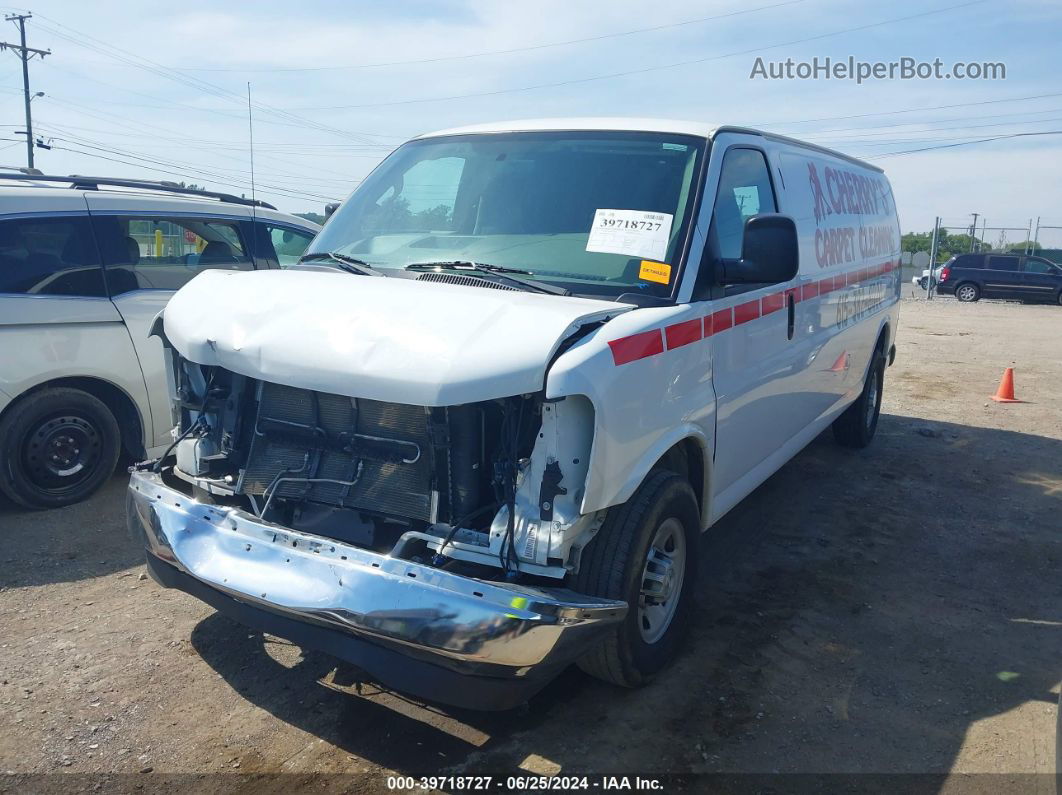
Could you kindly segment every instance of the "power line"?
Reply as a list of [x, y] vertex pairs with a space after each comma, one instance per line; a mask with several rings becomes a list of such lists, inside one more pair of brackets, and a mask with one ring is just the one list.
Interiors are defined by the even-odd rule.
[[655, 66], [645, 67], [613, 73], [519, 87], [457, 95], [421, 98], [349, 105], [321, 106], [301, 106], [288, 109], [301, 111], [314, 110], [347, 110], [397, 106], [492, 96], [549, 88], [554, 88], [603, 80], [626, 77], [698, 64], [795, 45], [911, 20], [984, 3], [989, 0], [969, 0], [963, 3], [909, 15], [774, 44]]
[[[216, 97], [243, 105], [242, 95], [201, 79], [187, 76], [148, 59], [66, 26], [39, 13], [38, 18], [49, 20], [51, 26], [38, 23], [40, 28], [77, 46], [85, 48], [126, 64], [178, 83], [197, 91], [204, 92]], [[356, 140], [373, 135], [343, 130], [306, 119], [263, 103], [256, 103], [256, 107], [260, 112], [270, 114], [321, 131]], [[65, 29], [72, 33], [63, 33]]]
[[1062, 96], [1062, 92], [1011, 98], [1005, 98], [947, 105], [924, 106], [898, 110], [874, 112], [860, 114], [785, 121], [761, 122], [753, 123], [757, 126], [770, 126], [779, 125], [784, 126], [825, 121], [838, 121], [872, 117], [897, 115], [928, 110], [932, 111], [1010, 102], [1024, 101]]
[[[911, 134], [915, 134], [931, 132], [953, 132], [963, 130], [1005, 126], [1014, 126], [1062, 121], [1062, 118], [1051, 118], [1034, 120], [999, 122], [977, 125], [967, 125], [956, 127], [938, 127], [904, 131]], [[869, 137], [894, 136], [901, 134], [894, 131], [877, 133], [865, 131], [864, 136]], [[829, 131], [806, 133], [804, 137], [811, 139], [820, 139]], [[832, 140], [846, 141], [856, 139], [840, 136]]]
[[1014, 138], [1053, 135], [1062, 135], [1062, 130], [1052, 130], [1048, 131], [1015, 133], [962, 142], [880, 154], [867, 159], [882, 159], [896, 156], [957, 147]]
[[472, 59], [491, 56], [506, 55], [613, 39], [685, 26], [798, 4], [807, 0], [788, 0], [770, 5], [733, 11], [728, 13], [625, 31], [562, 41], [497, 50], [418, 59], [363, 64], [310, 67], [241, 68], [201, 67], [171, 67], [180, 72], [215, 72], [266, 73], [308, 72], [351, 70], [435, 63]]
[[[55, 149], [65, 149], [92, 156], [98, 151], [142, 162], [131, 163], [119, 160], [128, 165], [142, 166], [146, 163], [157, 170], [163, 171], [158, 166], [183, 169], [183, 173], [179, 172], [165, 172], [179, 176], [196, 175], [216, 180], [221, 184], [245, 188], [249, 187], [249, 182], [245, 179], [219, 173], [184, 163], [157, 158], [147, 157], [143, 155], [83, 140], [74, 140], [63, 138], [55, 138], [57, 140], [87, 149], [93, 150], [93, 152], [86, 152], [53, 145]], [[264, 187], [283, 194], [292, 194], [300, 198], [311, 198], [333, 202], [337, 197], [305, 191], [297, 191], [285, 186], [260, 183]]]

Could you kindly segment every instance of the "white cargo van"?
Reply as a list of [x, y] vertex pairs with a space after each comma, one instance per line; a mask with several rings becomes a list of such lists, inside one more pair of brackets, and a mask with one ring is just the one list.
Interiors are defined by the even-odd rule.
[[177, 429], [171, 452], [132, 475], [129, 526], [146, 543], [148, 566], [160, 584], [185, 590], [247, 624], [347, 659], [388, 686], [442, 702], [496, 710], [522, 702], [570, 662], [623, 687], [644, 684], [675, 655], [689, 617], [700, 535], [827, 427], [844, 446], [865, 447], [876, 431], [886, 365], [893, 359], [900, 282], [898, 222], [889, 183], [879, 169], [836, 152], [752, 129], [659, 120], [575, 119], [467, 127], [419, 137], [392, 153], [338, 209], [297, 268], [265, 273], [204, 272], [176, 294], [154, 328], [171, 354]]

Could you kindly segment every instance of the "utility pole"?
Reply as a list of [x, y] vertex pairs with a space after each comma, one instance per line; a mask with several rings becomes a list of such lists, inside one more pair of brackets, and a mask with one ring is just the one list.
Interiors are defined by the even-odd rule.
[[926, 286], [926, 300], [932, 300], [932, 295], [935, 279], [935, 270], [938, 253], [940, 221], [940, 217], [935, 217], [934, 230], [931, 245], [929, 268], [929, 274]]
[[15, 14], [4, 17], [6, 21], [17, 22], [20, 30], [20, 45], [0, 41], [0, 50], [9, 49], [17, 53], [22, 61], [22, 66], [24, 90], [25, 114], [27, 145], [27, 167], [34, 168], [34, 141], [31, 114], [31, 98], [29, 83], [29, 75], [28, 62], [35, 55], [42, 57], [51, 54], [51, 50], [44, 50], [27, 47], [26, 36], [25, 22], [33, 15], [28, 14]]
[[970, 247], [969, 252], [972, 253], [974, 252], [974, 243], [976, 232], [977, 224], [977, 220], [979, 216], [979, 213], [970, 213], [973, 217], [973, 222], [970, 228]]

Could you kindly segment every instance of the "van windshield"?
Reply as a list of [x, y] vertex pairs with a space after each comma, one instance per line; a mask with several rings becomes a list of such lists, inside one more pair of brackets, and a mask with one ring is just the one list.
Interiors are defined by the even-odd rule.
[[400, 269], [424, 263], [473, 262], [527, 271], [525, 278], [553, 282], [577, 293], [612, 297], [633, 291], [668, 297], [678, 273], [696, 197], [697, 177], [706, 141], [697, 137], [634, 132], [575, 132], [568, 131], [463, 135], [416, 140], [400, 147], [377, 168], [331, 218], [306, 253], [334, 252], [359, 259], [377, 269]]

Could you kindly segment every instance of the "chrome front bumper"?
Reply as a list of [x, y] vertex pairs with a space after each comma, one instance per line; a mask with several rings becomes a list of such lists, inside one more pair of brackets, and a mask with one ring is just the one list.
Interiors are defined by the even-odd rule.
[[[183, 589], [241, 620], [278, 635], [324, 649], [363, 668], [374, 679], [430, 699], [483, 708], [505, 708], [526, 699], [625, 617], [626, 603], [583, 596], [561, 588], [539, 588], [478, 580], [271, 524], [241, 510], [199, 503], [165, 484], [159, 474], [134, 471], [128, 488], [127, 519], [131, 532], [145, 542], [150, 571], [162, 584]], [[475, 679], [501, 697], [478, 698]]]

